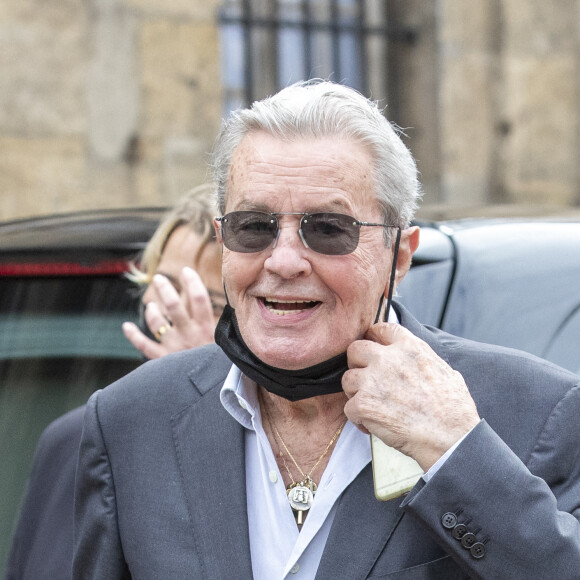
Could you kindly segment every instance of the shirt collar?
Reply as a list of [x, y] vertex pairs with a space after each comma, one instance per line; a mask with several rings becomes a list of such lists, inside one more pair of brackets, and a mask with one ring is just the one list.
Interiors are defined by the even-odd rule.
[[220, 401], [229, 414], [244, 427], [251, 430], [255, 430], [254, 421], [260, 418], [260, 410], [257, 395], [257, 387], [256, 383], [244, 375], [238, 367], [232, 365], [220, 392]]

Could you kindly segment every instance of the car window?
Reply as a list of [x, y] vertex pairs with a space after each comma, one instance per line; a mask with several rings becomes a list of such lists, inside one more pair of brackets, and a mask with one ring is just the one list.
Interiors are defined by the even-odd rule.
[[[519, 349], [538, 356], [545, 356], [546, 349], [579, 303], [578, 290], [580, 267], [580, 230], [576, 224], [528, 223], [509, 222], [456, 230], [454, 236], [457, 252], [457, 269], [442, 328], [449, 333], [478, 341]], [[578, 346], [580, 335], [570, 337]]]
[[450, 285], [454, 263], [450, 260], [438, 262], [418, 265], [414, 265], [407, 274], [397, 289], [397, 295], [396, 300], [402, 303], [421, 323], [436, 326], [440, 325]]
[[34, 449], [42, 430], [53, 420], [67, 411], [85, 403], [91, 393], [110, 384], [140, 365], [143, 357], [123, 336], [121, 325], [124, 320], [138, 321], [139, 295], [132, 283], [120, 276], [72, 276], [68, 277], [0, 277], [0, 456], [8, 469], [3, 469], [0, 481], [0, 572], [4, 566], [10, 544], [12, 530], [29, 473]]

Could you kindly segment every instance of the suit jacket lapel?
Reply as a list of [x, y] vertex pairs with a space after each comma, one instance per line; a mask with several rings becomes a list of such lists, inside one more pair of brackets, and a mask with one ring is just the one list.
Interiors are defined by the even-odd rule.
[[205, 371], [198, 369], [190, 374], [196, 376], [197, 386], [204, 382], [205, 388], [199, 391], [208, 391], [208, 384], [214, 387], [194, 403], [172, 418], [173, 436], [189, 514], [192, 523], [196, 547], [196, 555], [200, 558], [205, 577], [209, 579], [252, 578], [246, 499], [244, 430], [225, 410], [219, 401], [219, 391], [230, 365], [216, 382], [215, 378], [209, 383], [199, 379]]
[[400, 501], [378, 502], [374, 495], [372, 467], [369, 463], [342, 495], [318, 570], [316, 580], [329, 580], [339, 578], [359, 579], [367, 578], [378, 557], [380, 556], [403, 514], [403, 510], [399, 508]]

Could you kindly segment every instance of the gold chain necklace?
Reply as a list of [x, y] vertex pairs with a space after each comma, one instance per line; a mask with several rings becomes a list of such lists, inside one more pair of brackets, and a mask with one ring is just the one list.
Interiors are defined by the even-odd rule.
[[271, 429], [299, 472], [302, 478], [301, 482], [296, 482], [286, 462], [284, 455], [279, 446], [279, 453], [291, 481], [286, 487], [287, 496], [295, 517], [297, 525], [302, 525], [305, 515], [312, 505], [317, 486], [312, 477], [313, 473], [327, 453], [342, 431], [346, 423], [346, 419], [334, 434], [326, 447], [324, 451], [307, 474], [302, 470], [289, 450], [276, 427], [273, 426], [265, 405], [263, 405], [267, 421]]

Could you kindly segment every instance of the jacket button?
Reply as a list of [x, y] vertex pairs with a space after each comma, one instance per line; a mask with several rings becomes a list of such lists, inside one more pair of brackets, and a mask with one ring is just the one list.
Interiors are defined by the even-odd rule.
[[446, 512], [442, 517], [441, 521], [443, 526], [447, 529], [453, 529], [457, 523], [457, 517], [454, 513], [450, 512]]
[[480, 542], [476, 542], [471, 546], [470, 551], [472, 557], [476, 559], [480, 559], [484, 557], [486, 553], [486, 549], [484, 544]]
[[472, 532], [468, 532], [463, 535], [463, 536], [461, 540], [461, 543], [464, 548], [469, 549], [476, 543], [476, 537]]
[[458, 524], [453, 528], [452, 532], [452, 536], [456, 539], [461, 540], [468, 531], [468, 527], [463, 524]]

